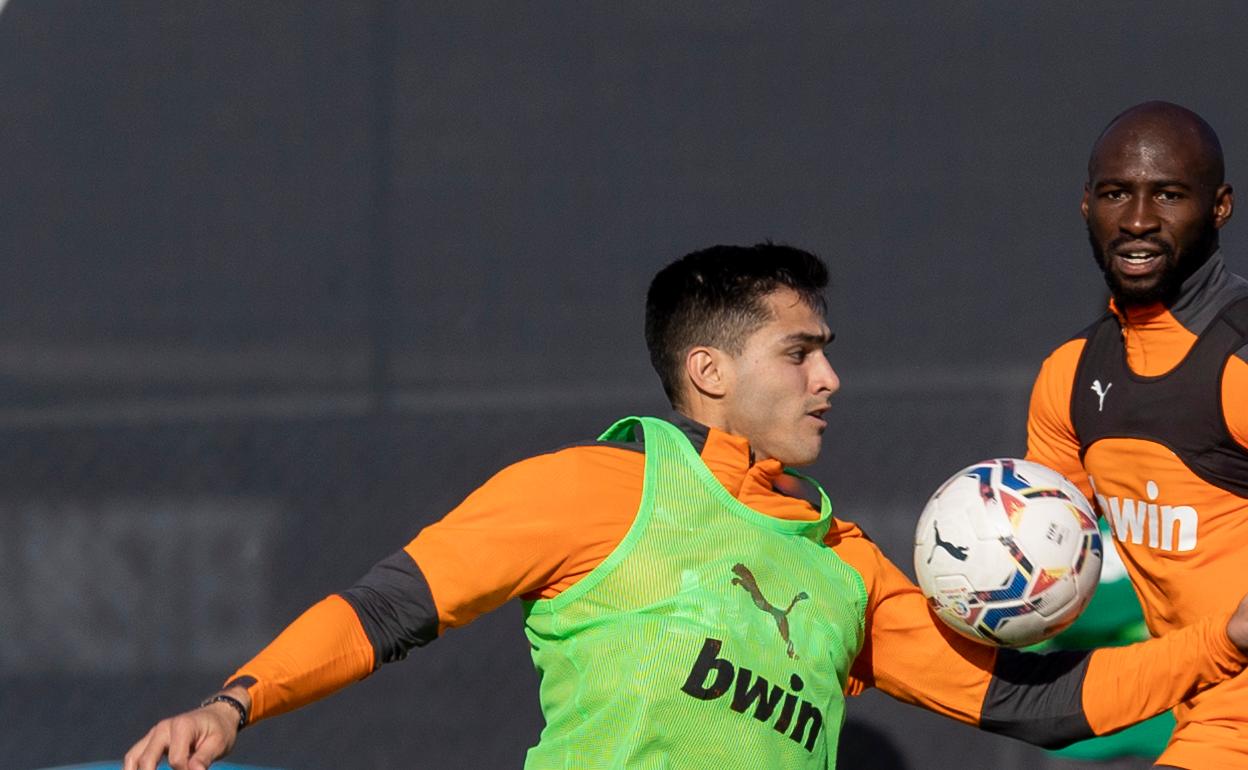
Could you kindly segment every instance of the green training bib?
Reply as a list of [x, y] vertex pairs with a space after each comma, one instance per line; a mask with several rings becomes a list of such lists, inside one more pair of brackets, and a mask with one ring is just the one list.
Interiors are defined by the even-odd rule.
[[628, 439], [636, 429], [644, 430], [645, 466], [643, 493], [636, 519], [625, 538], [603, 563], [557, 598], [526, 603], [526, 632], [541, 679], [540, 696], [546, 726], [524, 765], [530, 770], [592, 770], [600, 768], [704, 768], [708, 769], [834, 768], [849, 667], [862, 644], [866, 594], [862, 578], [822, 542], [831, 520], [831, 506], [821, 488], [821, 515], [814, 521], [782, 520], [759, 513], [739, 502], [719, 483], [678, 428], [659, 419], [633, 417], [616, 422], [599, 440]]

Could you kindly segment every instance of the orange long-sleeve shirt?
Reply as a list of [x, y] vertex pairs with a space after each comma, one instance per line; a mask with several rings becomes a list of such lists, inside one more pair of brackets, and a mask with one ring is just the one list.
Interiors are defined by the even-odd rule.
[[[825, 542], [862, 575], [868, 594], [865, 644], [852, 669], [848, 690], [852, 695], [874, 686], [900, 699], [967, 722], [1039, 742], [1069, 740], [1112, 730], [1159, 712], [1194, 690], [1224, 679], [1248, 662], [1230, 643], [1224, 631], [1229, 609], [1159, 641], [1069, 659], [1009, 653], [1008, 677], [992, 675], [1001, 669], [998, 650], [962, 639], [935, 620], [917, 589], [854, 524], [837, 520]], [[502, 470], [440, 521], [426, 528], [390, 562], [400, 572], [409, 561], [412, 575], [403, 578], [426, 585], [437, 615], [426, 619], [439, 630], [464, 624], [515, 597], [546, 598], [557, 595], [593, 570], [619, 544], [633, 522], [641, 498], [645, 457], [639, 448], [593, 443], [531, 458]], [[361, 613], [358, 600], [332, 596], [310, 609], [230, 680], [248, 685], [255, 719], [286, 711], [369, 673], [379, 664], [370, 613]], [[792, 520], [817, 518], [802, 483], [785, 474], [776, 460], [753, 462], [748, 443], [740, 437], [687, 424], [683, 425], [717, 479], [739, 500], [762, 513]]]
[[[1242, 553], [1248, 538], [1248, 500], [1198, 478], [1171, 448], [1142, 437], [1112, 437], [1094, 442], [1082, 457], [1072, 417], [1072, 398], [1121, 398], [1132, 382], [1106, 382], [1099, 393], [1073, 393], [1076, 371], [1087, 342], [1083, 337], [1068, 341], [1048, 356], [1033, 388], [1029, 418], [1028, 458], [1051, 466], [1074, 480], [1110, 523], [1152, 633], [1157, 636], [1234, 605], [1248, 588]], [[1121, 326], [1127, 365], [1134, 375], [1155, 379], [1178, 368], [1219, 309], [1248, 294], [1248, 283], [1228, 272], [1220, 256], [1215, 256], [1185, 282], [1177, 301], [1169, 308], [1160, 305], [1122, 310], [1110, 304]], [[1176, 708], [1177, 728], [1159, 763], [1189, 768], [1248, 768], [1248, 677], [1241, 676]], [[1221, 382], [1209, 382], [1207, 393], [1192, 393], [1192, 398], [1219, 398], [1228, 434], [1241, 446], [1248, 448], [1248, 350], [1247, 346], [1229, 357], [1221, 371]], [[1181, 523], [1163, 514], [1181, 505], [1192, 512]], [[1171, 419], [1182, 422], [1185, 414], [1175, 413]]]

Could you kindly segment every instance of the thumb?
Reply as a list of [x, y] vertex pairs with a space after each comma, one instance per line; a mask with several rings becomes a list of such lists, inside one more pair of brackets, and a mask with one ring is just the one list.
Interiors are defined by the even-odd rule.
[[224, 754], [224, 749], [223, 741], [214, 734], [203, 739], [189, 759], [188, 764], [188, 770], [208, 770], [212, 762]]

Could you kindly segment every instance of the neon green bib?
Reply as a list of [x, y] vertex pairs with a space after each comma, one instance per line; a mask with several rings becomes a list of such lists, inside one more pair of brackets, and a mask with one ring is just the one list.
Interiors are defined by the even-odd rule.
[[655, 418], [628, 418], [613, 425], [599, 440], [628, 439], [637, 426], [644, 428], [645, 472], [642, 498], [635, 522], [624, 539], [603, 563], [558, 597], [526, 604], [526, 632], [541, 679], [540, 698], [547, 725], [525, 761], [528, 769], [677, 768], [834, 768], [848, 670], [862, 643], [866, 595], [861, 577], [822, 542], [830, 524], [831, 506], [822, 490], [821, 516], [815, 521], [784, 521], [757, 512], [736, 500], [713, 475], [678, 428]]

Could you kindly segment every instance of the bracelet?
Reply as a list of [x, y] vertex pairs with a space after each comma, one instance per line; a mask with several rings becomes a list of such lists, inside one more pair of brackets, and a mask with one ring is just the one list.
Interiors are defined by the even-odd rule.
[[205, 699], [199, 704], [201, 708], [219, 702], [224, 702], [238, 712], [239, 718], [237, 729], [241, 731], [246, 726], [248, 717], [247, 710], [240, 700], [232, 696], [224, 694], [217, 694]]

